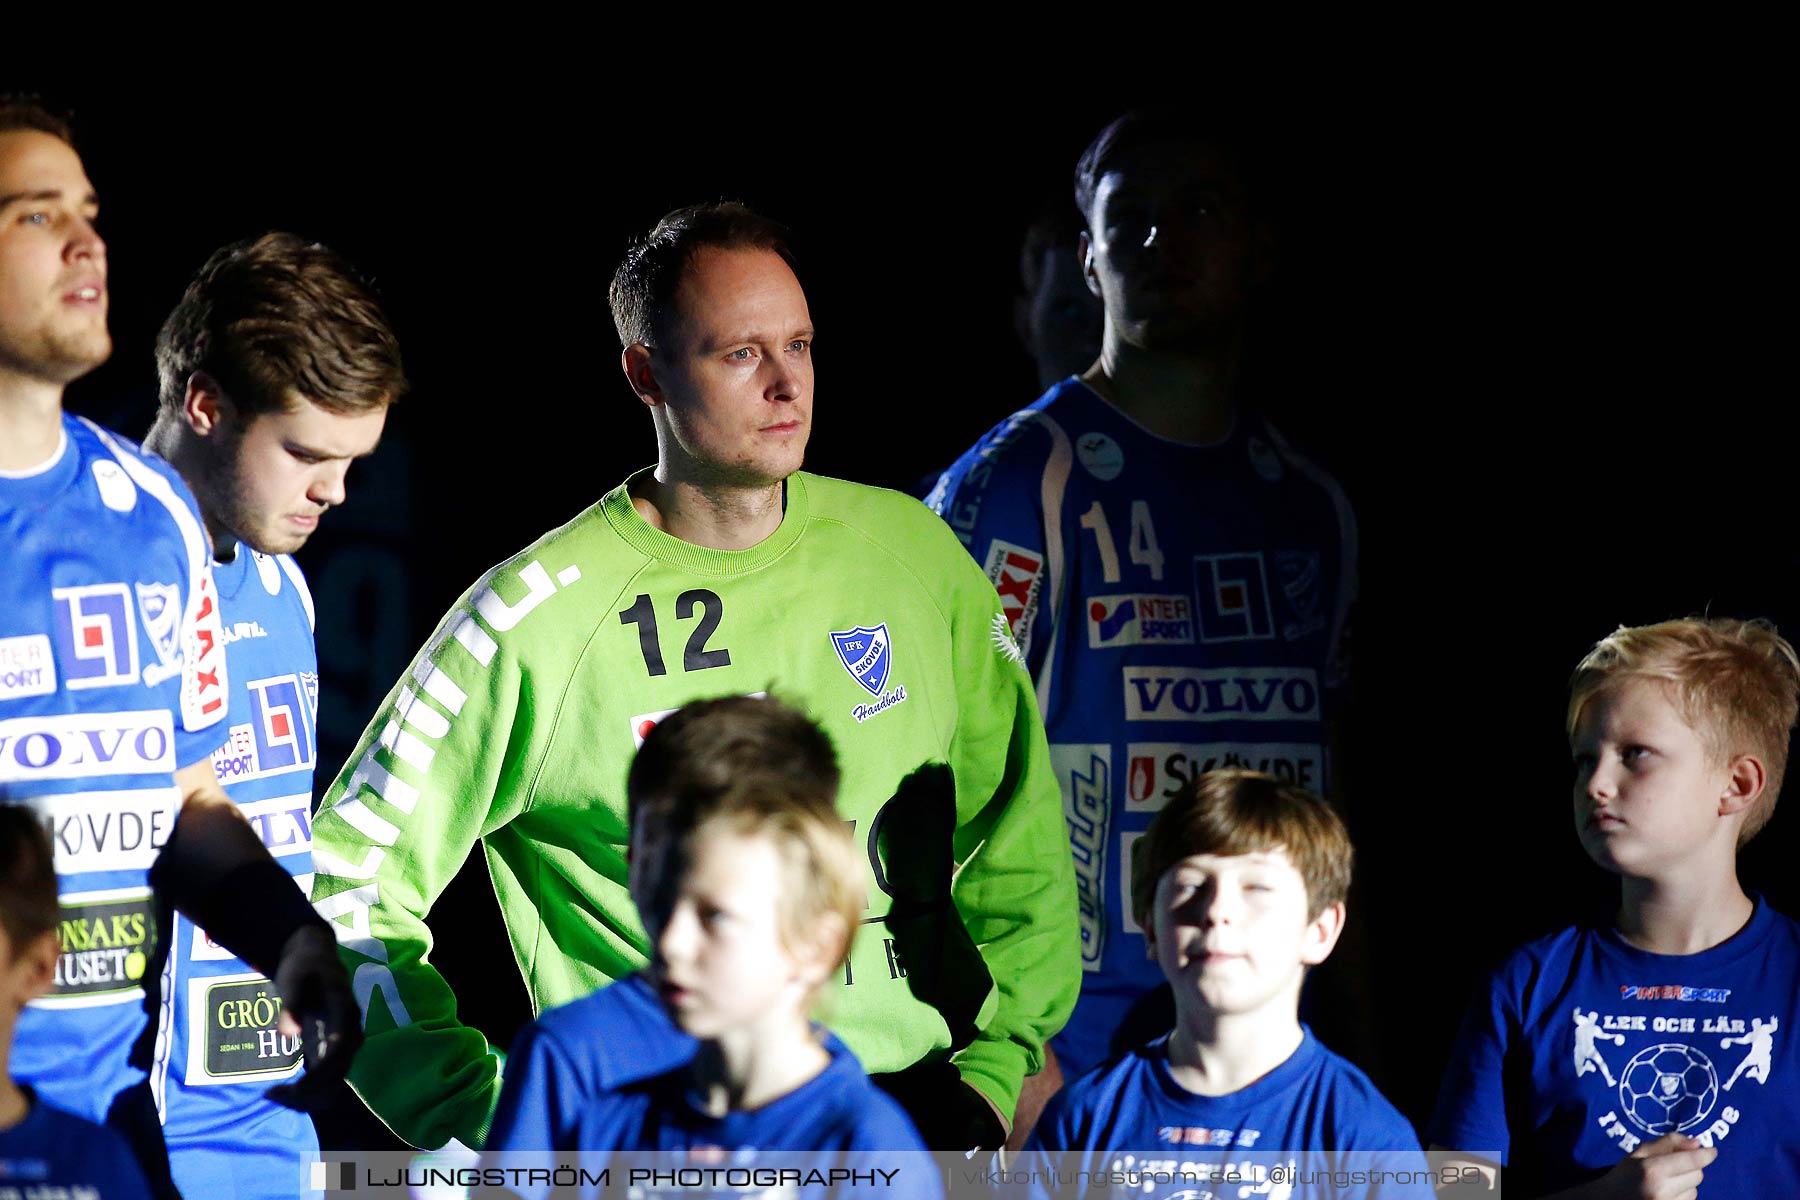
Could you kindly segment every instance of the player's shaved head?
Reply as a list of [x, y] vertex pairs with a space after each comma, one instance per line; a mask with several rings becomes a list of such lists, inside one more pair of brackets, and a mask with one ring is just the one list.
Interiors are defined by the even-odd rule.
[[795, 264], [782, 226], [736, 201], [691, 205], [666, 214], [648, 234], [628, 250], [609, 287], [609, 301], [622, 348], [637, 344], [652, 348], [664, 344], [676, 317], [675, 303], [684, 272], [696, 253], [703, 248], [765, 250], [777, 254], [792, 270]]

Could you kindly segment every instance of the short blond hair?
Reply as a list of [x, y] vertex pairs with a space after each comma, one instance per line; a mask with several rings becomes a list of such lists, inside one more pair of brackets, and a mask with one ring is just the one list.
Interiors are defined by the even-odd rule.
[[1638, 627], [1620, 627], [1589, 650], [1571, 676], [1566, 729], [1572, 738], [1585, 710], [1597, 695], [1629, 679], [1650, 679], [1664, 684], [1681, 719], [1698, 734], [1714, 759], [1722, 765], [1742, 753], [1756, 756], [1765, 768], [1765, 786], [1743, 819], [1738, 841], [1741, 846], [1762, 829], [1773, 814], [1788, 759], [1790, 733], [1800, 712], [1800, 656], [1770, 621], [1691, 616]]
[[783, 865], [778, 909], [783, 943], [797, 951], [813, 936], [822, 918], [836, 915], [845, 933], [834, 967], [846, 960], [865, 905], [864, 870], [848, 824], [834, 808], [839, 774], [829, 737], [804, 715], [773, 698], [736, 696], [690, 703], [659, 724], [647, 737], [630, 770], [627, 787], [634, 851], [630, 870], [634, 898], [646, 873], [667, 869], [668, 863], [648, 861], [648, 847], [635, 844], [640, 836], [666, 854], [684, 854], [701, 831], [767, 837]]

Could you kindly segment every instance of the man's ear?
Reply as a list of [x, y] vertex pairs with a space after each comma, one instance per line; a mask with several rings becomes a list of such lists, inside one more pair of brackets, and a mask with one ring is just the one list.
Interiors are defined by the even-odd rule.
[[663, 402], [663, 393], [653, 365], [651, 349], [641, 343], [634, 343], [624, 348], [621, 358], [622, 368], [633, 391], [647, 406], [654, 407]]
[[1725, 787], [1720, 797], [1718, 813], [1722, 816], [1735, 815], [1748, 809], [1758, 799], [1766, 784], [1766, 771], [1760, 759], [1752, 755], [1740, 755], [1731, 760]]
[[1083, 277], [1090, 293], [1097, 298], [1104, 299], [1097, 276], [1094, 260], [1093, 246], [1089, 232], [1084, 229], [1078, 234], [1078, 250]]
[[1310, 921], [1306, 930], [1302, 948], [1302, 962], [1309, 966], [1315, 966], [1323, 962], [1331, 954], [1342, 932], [1346, 914], [1345, 904], [1340, 901], [1327, 907]]
[[25, 1000], [29, 1001], [47, 992], [53, 980], [56, 963], [61, 951], [59, 936], [55, 930], [49, 930], [39, 935], [23, 947], [17, 959], [24, 965]]
[[183, 421], [198, 437], [212, 436], [231, 415], [231, 403], [216, 380], [204, 371], [195, 371], [189, 375], [181, 409]]

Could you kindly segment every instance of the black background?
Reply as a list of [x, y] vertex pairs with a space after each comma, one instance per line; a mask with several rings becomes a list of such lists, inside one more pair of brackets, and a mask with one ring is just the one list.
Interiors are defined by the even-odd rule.
[[[1180, 98], [1210, 106], [1250, 130], [1270, 162], [1281, 265], [1257, 329], [1256, 389], [1288, 437], [1345, 481], [1362, 526], [1362, 600], [1353, 635], [1357, 678], [1345, 769], [1361, 855], [1356, 909], [1373, 945], [1380, 1081], [1409, 1116], [1424, 1118], [1466, 990], [1485, 963], [1609, 894], [1572, 835], [1562, 709], [1567, 671], [1611, 627], [1693, 612], [1769, 616], [1797, 632], [1789, 475], [1796, 419], [1781, 337], [1793, 318], [1788, 130], [1752, 51], [1757, 31], [1664, 31], [1661, 45], [1607, 31], [1574, 48], [1563, 30], [1533, 31], [1523, 48], [1465, 30], [1364, 31], [1341, 45], [1316, 29], [1258, 41], [1266, 62], [1218, 67], [1242, 48], [1213, 36], [1182, 59], [1131, 61], [1156, 28], [1080, 28], [1056, 48], [954, 52], [918, 34], [889, 60], [786, 46], [771, 15], [746, 28], [685, 30], [679, 46], [635, 28], [551, 60], [444, 55], [428, 79], [412, 58], [179, 64], [130, 87], [36, 85], [76, 110], [111, 261], [115, 358], [70, 391], [70, 406], [141, 437], [153, 412], [153, 334], [195, 267], [223, 241], [283, 227], [333, 243], [374, 275], [400, 333], [413, 382], [378, 456], [351, 474], [351, 499], [300, 554], [320, 607], [322, 792], [381, 698], [440, 615], [473, 579], [655, 457], [648, 420], [623, 383], [604, 291], [625, 244], [671, 206], [738, 197], [792, 226], [818, 334], [814, 471], [895, 487], [937, 470], [1037, 390], [1010, 330], [1020, 231], [1042, 197], [1064, 193], [1078, 151], [1105, 120], [1131, 104]], [[434, 911], [435, 961], [456, 986], [464, 1016], [503, 1046], [527, 1011], [478, 859]], [[1789, 856], [1796, 817], [1783, 812], [1744, 857], [1745, 882], [1800, 912]], [[617, 73], [635, 49], [656, 60], [638, 77]]]

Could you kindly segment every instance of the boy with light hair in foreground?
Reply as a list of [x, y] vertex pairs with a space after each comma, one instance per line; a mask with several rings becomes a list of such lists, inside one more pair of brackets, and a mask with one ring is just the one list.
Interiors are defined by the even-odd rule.
[[1800, 1070], [1790, 1034], [1800, 1013], [1800, 927], [1741, 886], [1736, 851], [1768, 822], [1779, 791], [1800, 698], [1800, 663], [1792, 646], [1766, 621], [1692, 618], [1618, 630], [1594, 646], [1571, 679], [1567, 724], [1574, 764], [1574, 819], [1583, 850], [1622, 884], [1612, 920], [1569, 928], [1515, 951], [1493, 975], [1464, 1020], [1427, 1140], [1509, 1168], [1505, 1182], [1512, 1195], [1589, 1198], [1800, 1196], [1800, 1092], [1793, 1087]]
[[[652, 944], [652, 962], [642, 974], [547, 1014], [523, 1041], [528, 1069], [509, 1078], [496, 1128], [504, 1149], [683, 1152], [925, 1150], [904, 1110], [870, 1082], [854, 1054], [809, 1016], [844, 962], [865, 904], [860, 863], [849, 827], [834, 807], [839, 772], [828, 737], [806, 717], [772, 698], [733, 697], [689, 703], [650, 732], [631, 768], [627, 786], [631, 827], [630, 890]], [[624, 1035], [645, 1041], [579, 1076], [553, 1069], [547, 1045], [581, 1042], [584, 1025], [588, 1041], [606, 1043]], [[619, 988], [654, 994], [668, 1020], [622, 1023]], [[619, 1065], [626, 1054], [636, 1063], [683, 1058], [655, 1075]], [[559, 1093], [553, 1106], [518, 1092], [534, 1080]], [[567, 1091], [586, 1087], [574, 1121], [558, 1115], [576, 1106]]]

